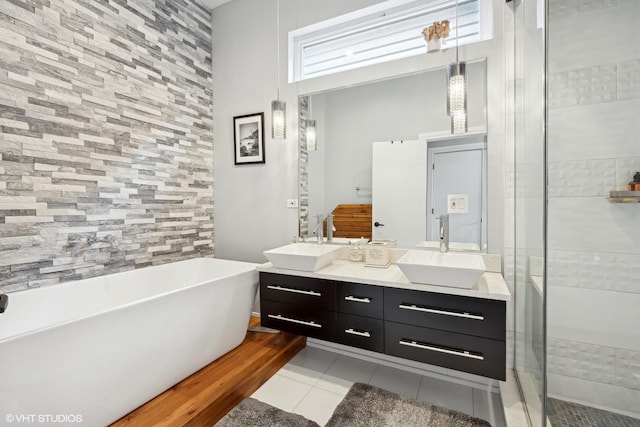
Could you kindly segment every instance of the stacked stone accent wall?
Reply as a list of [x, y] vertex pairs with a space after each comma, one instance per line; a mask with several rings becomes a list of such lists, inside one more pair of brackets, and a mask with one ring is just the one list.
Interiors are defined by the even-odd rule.
[[213, 185], [211, 14], [195, 0], [1, 0], [0, 5], [0, 292], [8, 292], [201, 256], [213, 256]]
[[298, 133], [299, 155], [298, 163], [299, 173], [299, 196], [299, 236], [309, 236], [309, 187], [308, 182], [309, 164], [306, 135], [306, 122], [309, 118], [309, 112], [310, 96], [299, 97], [298, 106], [298, 120], [299, 126]]

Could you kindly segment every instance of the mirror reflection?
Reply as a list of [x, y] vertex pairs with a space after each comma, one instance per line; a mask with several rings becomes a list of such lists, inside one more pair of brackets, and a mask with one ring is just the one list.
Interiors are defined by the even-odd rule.
[[[485, 59], [468, 62], [468, 134], [451, 136], [451, 121], [446, 112], [446, 71], [444, 67], [401, 77], [299, 97], [300, 126], [299, 143], [300, 234], [308, 237], [317, 226], [318, 217], [333, 213], [333, 236], [337, 238], [395, 240], [398, 247], [434, 246], [440, 239], [440, 215], [449, 214], [449, 239], [453, 249], [486, 249], [486, 89], [486, 63]], [[305, 124], [307, 119], [315, 119], [315, 147], [307, 147]]]

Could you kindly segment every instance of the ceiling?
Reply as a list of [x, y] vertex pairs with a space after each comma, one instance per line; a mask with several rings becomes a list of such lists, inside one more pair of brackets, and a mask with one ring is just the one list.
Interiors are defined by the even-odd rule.
[[230, 1], [232, 0], [202, 0], [202, 2], [203, 4], [211, 9], [213, 9], [221, 5]]

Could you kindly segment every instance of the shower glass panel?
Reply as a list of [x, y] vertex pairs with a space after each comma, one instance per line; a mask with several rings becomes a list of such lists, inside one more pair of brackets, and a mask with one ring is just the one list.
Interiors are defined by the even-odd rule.
[[611, 191], [625, 191], [635, 172], [640, 171], [640, 34], [640, 0], [548, 0], [547, 135], [548, 216], [547, 237], [547, 372], [548, 384], [547, 415], [553, 426], [572, 425], [567, 421], [580, 416], [584, 425], [640, 426], [640, 202], [640, 192], [611, 197]]
[[543, 1], [514, 0], [511, 5], [514, 13], [514, 45], [513, 88], [514, 92], [513, 123], [514, 156], [513, 191], [515, 216], [514, 245], [514, 273], [516, 306], [515, 319], [515, 371], [531, 426], [541, 426], [545, 415], [545, 370], [546, 358], [544, 330], [545, 293], [544, 274], [545, 153], [544, 128], [545, 106], [544, 98], [545, 54], [544, 8]]

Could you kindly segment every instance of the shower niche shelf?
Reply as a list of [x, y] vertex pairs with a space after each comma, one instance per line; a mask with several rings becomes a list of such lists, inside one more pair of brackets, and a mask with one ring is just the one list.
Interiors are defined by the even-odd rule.
[[610, 194], [608, 200], [612, 203], [640, 203], [640, 191], [610, 191]]

